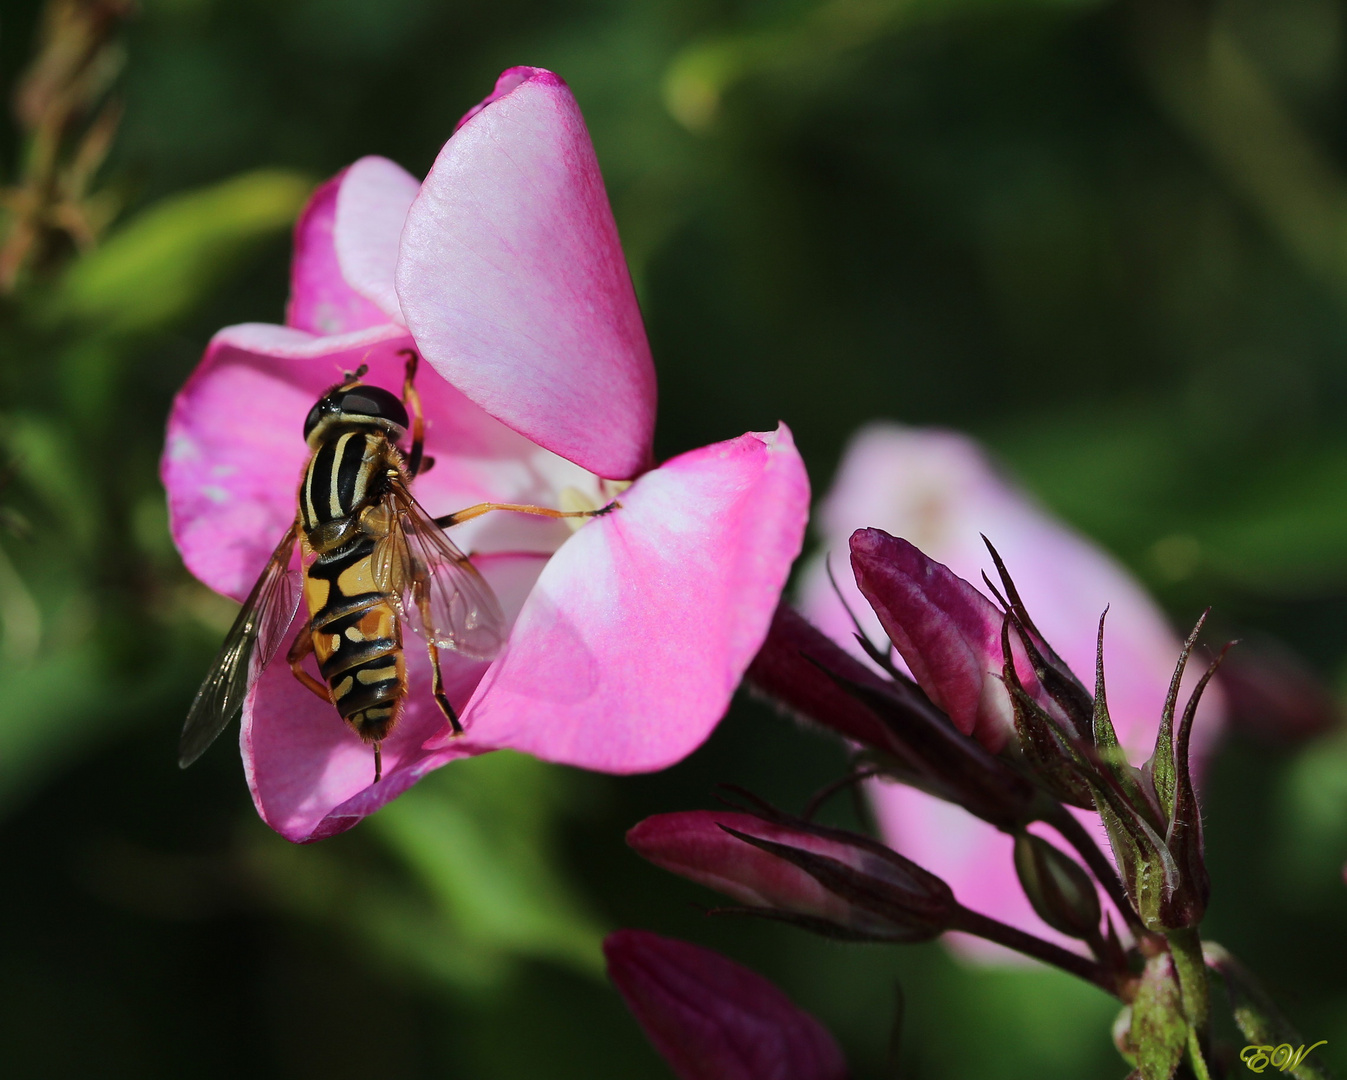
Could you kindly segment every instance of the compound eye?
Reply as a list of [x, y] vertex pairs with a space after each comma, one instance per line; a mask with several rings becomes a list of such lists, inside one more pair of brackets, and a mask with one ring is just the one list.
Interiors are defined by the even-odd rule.
[[306, 440], [323, 417], [325, 412], [324, 406], [326, 398], [315, 404], [309, 412], [304, 424], [303, 435]]
[[405, 430], [409, 423], [406, 409], [398, 397], [389, 391], [380, 387], [362, 385], [343, 394], [337, 403], [338, 412], [349, 417], [369, 417], [388, 421]]

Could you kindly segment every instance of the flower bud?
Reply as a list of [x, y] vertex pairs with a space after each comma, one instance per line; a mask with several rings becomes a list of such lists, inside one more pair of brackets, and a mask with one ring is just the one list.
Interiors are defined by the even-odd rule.
[[609, 976], [653, 1045], [680, 1080], [846, 1080], [847, 1065], [835, 1040], [816, 1019], [793, 1004], [786, 995], [766, 979], [710, 950], [643, 931], [623, 930], [609, 935], [604, 944]]
[[959, 909], [946, 883], [910, 861], [863, 836], [788, 819], [774, 822], [746, 813], [693, 811], [658, 815], [641, 822], [627, 834], [628, 845], [656, 865], [717, 890], [745, 905], [744, 911], [789, 921], [826, 935], [853, 940], [914, 942], [932, 939], [948, 928]]
[[1071, 858], [1043, 838], [1026, 832], [1021, 832], [1015, 836], [1014, 862], [1019, 879], [1034, 910], [1048, 925], [1067, 935], [1082, 939], [1098, 939], [1101, 910], [1094, 882], [1087, 872]]
[[[889, 727], [842, 682], [881, 689], [888, 681], [825, 636], [788, 604], [779, 604], [762, 647], [744, 675], [749, 684], [797, 716], [825, 726], [870, 748], [892, 753], [894, 746]], [[927, 712], [939, 715], [925, 702]]]
[[[995, 754], [1015, 737], [1015, 716], [1010, 694], [1002, 678], [1005, 614], [973, 586], [905, 541], [877, 529], [860, 529], [851, 536], [852, 564], [857, 584], [917, 682], [935, 704], [945, 711], [959, 730], [974, 737]], [[1065, 719], [1058, 704], [1044, 690], [1018, 638], [1013, 641], [1016, 674], [1025, 694], [1042, 708]]]
[[1013, 830], [1033, 818], [1034, 787], [1011, 766], [962, 733], [907, 678], [881, 676], [836, 645], [789, 606], [780, 605], [766, 641], [747, 673], [749, 681], [787, 709], [879, 752], [883, 773], [954, 803], [1002, 829]]

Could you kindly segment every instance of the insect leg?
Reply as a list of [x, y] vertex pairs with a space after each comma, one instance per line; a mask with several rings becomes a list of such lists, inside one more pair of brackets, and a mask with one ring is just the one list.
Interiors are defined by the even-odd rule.
[[473, 519], [491, 511], [504, 510], [552, 518], [585, 518], [602, 516], [619, 507], [620, 503], [615, 500], [598, 510], [563, 511], [526, 504], [490, 503], [481, 503], [451, 514], [432, 519], [443, 530]]
[[374, 742], [373, 747], [375, 766], [375, 773], [373, 783], [377, 783], [380, 781], [382, 772], [381, 747], [381, 742]]
[[413, 385], [420, 358], [414, 349], [402, 350], [400, 354], [406, 357], [406, 363], [403, 393], [403, 401], [408, 409], [412, 422], [412, 441], [408, 464], [410, 475], [414, 478], [422, 469], [424, 445], [424, 421], [419, 394]]
[[329, 689], [302, 667], [305, 658], [313, 652], [312, 624], [310, 620], [296, 637], [288, 652], [287, 660], [296, 679], [328, 704], [332, 704]]
[[[437, 703], [451, 725], [454, 735], [460, 735], [464, 730], [453, 707], [444, 691], [439, 651], [433, 641], [426, 640], [433, 673], [432, 693]], [[429, 601], [429, 597], [423, 589], [417, 588], [416, 600], [424, 625], [432, 625]]]

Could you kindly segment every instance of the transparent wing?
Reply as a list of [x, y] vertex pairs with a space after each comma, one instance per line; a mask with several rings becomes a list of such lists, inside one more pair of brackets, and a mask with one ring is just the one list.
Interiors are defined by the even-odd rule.
[[373, 559], [373, 574], [377, 587], [396, 598], [402, 615], [412, 629], [438, 647], [450, 649], [470, 659], [489, 660], [498, 655], [506, 636], [505, 619], [497, 598], [467, 557], [447, 537], [401, 483], [394, 483], [385, 503], [392, 522], [388, 535], [377, 544]]
[[287, 531], [244, 603], [190, 708], [179, 743], [179, 763], [182, 768], [189, 766], [211, 745], [241, 707], [248, 688], [250, 673], [263, 667], [274, 655], [293, 619], [301, 595], [302, 573], [289, 567], [299, 528], [297, 521]]

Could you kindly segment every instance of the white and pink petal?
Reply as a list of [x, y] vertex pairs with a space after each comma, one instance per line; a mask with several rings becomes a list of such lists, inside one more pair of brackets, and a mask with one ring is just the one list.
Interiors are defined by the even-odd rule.
[[420, 189], [417, 179], [396, 163], [380, 156], [366, 156], [353, 163], [345, 172], [337, 197], [333, 235], [335, 251], [342, 275], [352, 289], [383, 313], [387, 321], [405, 324], [395, 286], [395, 273], [401, 239], [408, 212]]
[[317, 335], [343, 334], [379, 325], [388, 321], [384, 312], [352, 288], [341, 271], [334, 238], [337, 215], [338, 194], [349, 171], [344, 170], [318, 188], [297, 221], [294, 232], [290, 295], [286, 311], [286, 325]]
[[465, 715], [467, 743], [480, 748], [511, 747], [550, 760], [618, 774], [654, 770], [678, 761], [702, 743], [723, 714], [744, 671], [764, 639], [779, 595], [802, 541], [808, 506], [808, 480], [785, 425], [772, 434], [753, 433], [682, 455], [643, 477], [621, 496], [621, 507], [584, 525], [549, 561], [515, 624], [507, 649], [482, 681]]
[[471, 400], [527, 438], [603, 477], [625, 480], [649, 467], [656, 394], [654, 369], [641, 317], [592, 144], [574, 97], [561, 78], [540, 69], [511, 69], [482, 108], [470, 115], [442, 150], [405, 219], [395, 281], [403, 315], [427, 361]]

